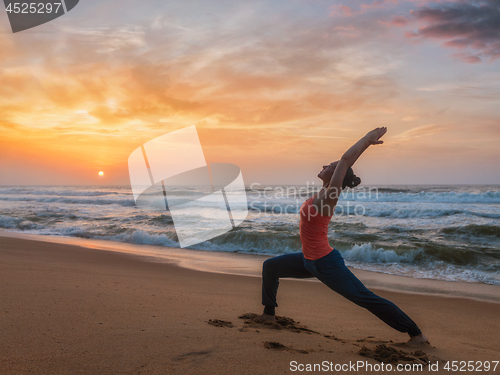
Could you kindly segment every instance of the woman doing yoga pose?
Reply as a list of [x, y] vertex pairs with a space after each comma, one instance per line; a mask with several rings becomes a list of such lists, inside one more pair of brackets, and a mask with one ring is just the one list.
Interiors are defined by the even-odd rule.
[[288, 277], [297, 278], [305, 278], [316, 277], [334, 291], [358, 305], [367, 309], [383, 321], [398, 331], [408, 333], [410, 337], [407, 343], [412, 344], [428, 341], [419, 328], [406, 314], [393, 303], [369, 291], [352, 273], [346, 266], [340, 252], [330, 246], [327, 235], [328, 231], [328, 225], [333, 215], [341, 191], [347, 187], [353, 188], [360, 184], [361, 180], [354, 175], [351, 167], [362, 153], [371, 145], [376, 145], [384, 143], [380, 139], [387, 131], [387, 127], [380, 127], [369, 132], [348, 150], [344, 154], [341, 159], [324, 166], [318, 176], [323, 182], [323, 187], [318, 193], [304, 202], [300, 209], [300, 237], [302, 244], [302, 252], [282, 255], [266, 260], [263, 265], [262, 278], [262, 303], [265, 307], [264, 312], [258, 319], [264, 321], [270, 321], [275, 322], [276, 297], [280, 278]]

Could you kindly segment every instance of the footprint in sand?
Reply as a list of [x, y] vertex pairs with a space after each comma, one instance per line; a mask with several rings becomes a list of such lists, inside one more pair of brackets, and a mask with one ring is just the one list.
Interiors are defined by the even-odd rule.
[[232, 322], [220, 320], [218, 319], [210, 319], [208, 322], [208, 324], [213, 325], [217, 327], [223, 327], [232, 328], [233, 326]]
[[425, 364], [429, 363], [429, 359], [426, 353], [420, 350], [417, 350], [411, 353], [408, 353], [404, 351], [393, 348], [384, 344], [376, 345], [376, 349], [372, 350], [363, 345], [362, 349], [357, 353], [360, 355], [365, 357], [372, 358], [380, 362], [395, 364], [396, 363], [401, 362], [420, 363]]
[[[247, 331], [251, 328], [264, 328], [280, 330], [285, 330], [298, 333], [303, 333], [320, 335], [327, 339], [332, 340], [339, 341], [345, 344], [349, 343], [356, 346], [361, 346], [357, 343], [378, 344], [374, 350], [370, 349], [364, 345], [358, 354], [369, 358], [372, 358], [380, 362], [390, 363], [406, 362], [428, 364], [430, 359], [428, 355], [421, 350], [416, 350], [410, 353], [385, 345], [388, 344], [398, 346], [400, 344], [393, 344], [392, 340], [382, 340], [378, 339], [374, 336], [370, 336], [351, 342], [331, 335], [327, 335], [310, 329], [291, 318], [280, 316], [276, 316], [276, 322], [266, 322], [258, 319], [259, 315], [254, 313], [246, 313], [238, 317], [244, 321], [244, 327], [239, 330], [243, 332]], [[307, 350], [294, 349], [275, 341], [264, 342], [265, 347], [268, 349], [298, 353], [309, 353], [314, 351], [313, 349]], [[214, 320], [216, 322], [229, 323], [231, 328], [233, 323]], [[226, 325], [216, 325], [220, 327]]]

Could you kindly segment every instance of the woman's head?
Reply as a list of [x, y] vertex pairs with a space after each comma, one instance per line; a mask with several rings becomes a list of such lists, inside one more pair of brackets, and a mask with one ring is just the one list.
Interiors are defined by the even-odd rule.
[[[354, 174], [353, 169], [349, 167], [344, 178], [342, 185], [342, 189], [345, 189], [346, 187], [353, 188], [357, 186], [361, 183], [361, 179]], [[327, 165], [323, 166], [323, 170], [317, 175], [325, 184], [329, 184], [335, 169], [339, 161], [335, 161]]]

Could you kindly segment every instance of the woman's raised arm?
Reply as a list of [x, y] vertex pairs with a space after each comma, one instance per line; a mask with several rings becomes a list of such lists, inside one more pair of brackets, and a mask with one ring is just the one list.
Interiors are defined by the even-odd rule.
[[331, 211], [327, 215], [331, 215], [342, 190], [342, 184], [348, 168], [352, 166], [362, 153], [371, 145], [376, 145], [384, 143], [380, 139], [387, 131], [387, 127], [379, 127], [369, 132], [349, 149], [345, 152], [336, 166], [328, 187], [317, 196], [318, 200], [313, 203], [319, 208], [323, 215], [326, 209]]

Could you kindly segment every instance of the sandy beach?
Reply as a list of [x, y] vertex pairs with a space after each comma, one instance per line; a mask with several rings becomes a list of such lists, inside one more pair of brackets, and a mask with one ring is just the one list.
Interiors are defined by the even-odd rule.
[[[259, 265], [266, 258], [237, 254], [205, 254], [215, 264], [225, 260], [253, 266], [237, 268], [239, 275], [224, 273], [222, 269], [213, 268], [216, 272], [201, 271], [209, 262], [200, 257], [193, 260], [193, 251], [172, 249], [172, 257], [161, 259], [153, 254], [134, 253], [132, 245], [125, 251], [15, 237], [4, 233], [0, 238], [0, 295], [1, 301], [0, 374], [260, 374], [370, 372], [365, 368], [392, 362], [392, 372], [398, 366], [422, 364], [422, 372], [416, 366], [414, 372], [452, 373], [452, 360], [460, 368], [462, 360], [485, 373], [485, 360], [493, 367], [500, 358], [498, 287], [471, 283], [458, 297], [449, 292], [436, 293], [452, 283], [416, 279], [413, 292], [410, 278], [392, 291], [387, 286], [386, 274], [354, 271], [357, 276], [378, 294], [394, 302], [416, 321], [430, 340], [430, 344], [408, 347], [402, 344], [408, 336], [395, 331], [366, 311], [334, 293], [321, 283], [287, 279], [280, 281], [277, 315], [285, 318], [276, 326], [255, 323], [251, 314], [261, 314], [261, 279], [248, 270]], [[190, 269], [181, 260], [188, 259], [191, 253]], [[419, 293], [419, 288], [431, 293]]]

